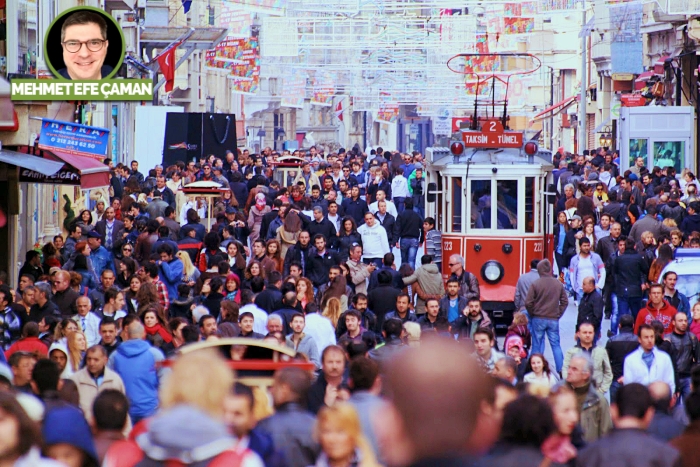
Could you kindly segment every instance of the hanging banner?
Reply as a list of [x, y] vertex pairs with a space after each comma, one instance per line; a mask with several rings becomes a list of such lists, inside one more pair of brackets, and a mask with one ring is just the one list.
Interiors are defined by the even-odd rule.
[[303, 108], [305, 96], [306, 79], [304, 74], [298, 72], [284, 77], [282, 81], [281, 103], [280, 104], [282, 107]]
[[218, 71], [228, 71], [229, 77], [233, 82], [233, 92], [249, 94], [254, 94], [258, 92], [260, 76], [260, 59], [258, 39], [251, 37], [244, 39], [230, 37], [223, 41], [213, 50], [208, 50], [205, 55], [205, 68]]
[[317, 75], [312, 78], [313, 92], [311, 100], [312, 105], [328, 106], [332, 105], [335, 93], [334, 78], [328, 73], [317, 73]]
[[74, 123], [43, 119], [39, 139], [39, 149], [55, 150], [71, 154], [92, 157], [102, 161], [106, 156], [109, 140], [109, 130], [101, 128], [82, 125]]
[[377, 113], [377, 119], [375, 120], [388, 123], [393, 123], [397, 122], [399, 115], [399, 106], [395, 104], [391, 104], [386, 103], [381, 105]]

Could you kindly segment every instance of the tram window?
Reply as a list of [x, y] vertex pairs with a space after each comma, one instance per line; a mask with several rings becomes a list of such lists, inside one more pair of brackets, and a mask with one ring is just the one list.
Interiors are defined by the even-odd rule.
[[491, 216], [490, 212], [491, 196], [491, 180], [472, 180], [470, 193], [471, 197], [471, 214], [470, 225], [472, 229], [491, 229]]
[[518, 180], [499, 180], [497, 183], [497, 212], [496, 216], [497, 226], [498, 230], [507, 229], [517, 229], [518, 215], [518, 203], [517, 199], [518, 193]]
[[535, 213], [535, 200], [534, 196], [535, 186], [535, 177], [526, 177], [525, 182], [525, 232], [530, 233], [534, 233], [536, 224]]
[[452, 210], [451, 231], [457, 233], [462, 231], [462, 199], [463, 195], [462, 182], [462, 178], [452, 177], [452, 195], [451, 204]]

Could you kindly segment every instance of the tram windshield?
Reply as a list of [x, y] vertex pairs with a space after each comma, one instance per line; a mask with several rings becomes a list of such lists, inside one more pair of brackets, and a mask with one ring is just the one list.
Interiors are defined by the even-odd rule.
[[471, 180], [471, 229], [478, 229], [514, 230], [518, 228], [518, 203], [517, 199], [518, 191], [518, 180]]

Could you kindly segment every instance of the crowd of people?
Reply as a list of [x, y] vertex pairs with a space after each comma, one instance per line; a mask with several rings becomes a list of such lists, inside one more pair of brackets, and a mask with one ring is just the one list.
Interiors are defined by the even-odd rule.
[[[646, 170], [643, 159], [621, 175], [614, 155], [602, 149], [576, 158], [556, 153], [554, 179], [560, 193], [555, 206], [554, 259], [535, 260], [516, 285], [514, 318], [500, 346], [492, 317], [483, 309], [478, 278], [459, 254], [442, 259], [442, 239], [434, 218], [426, 217], [423, 155], [386, 151], [321, 153], [313, 148], [292, 154], [305, 160], [281, 187], [275, 168], [281, 155], [267, 147], [259, 156], [244, 150], [140, 173], [138, 162], [112, 165], [109, 189], [93, 191], [87, 201], [93, 209], [67, 213], [66, 233], [27, 253], [16, 282], [0, 271], [0, 361], [0, 449], [0, 465], [134, 466], [169, 465], [320, 466], [415, 466], [694, 465], [693, 444], [700, 421], [700, 349], [695, 332], [700, 332], [700, 308], [677, 290], [675, 273], [660, 274], [679, 248], [700, 246], [700, 201], [692, 172], [677, 178], [673, 168]], [[220, 353], [203, 350], [180, 353], [184, 346], [231, 337], [246, 338], [297, 351], [294, 360], [306, 362], [313, 372], [290, 366], [276, 371], [270, 390], [240, 384]], [[572, 301], [577, 308], [575, 347], [561, 350], [559, 321]], [[218, 182], [221, 197], [208, 202], [181, 190], [194, 181]], [[227, 358], [245, 360], [247, 346], [233, 345]], [[612, 320], [606, 345], [599, 345], [603, 319]], [[553, 362], [544, 357], [545, 335], [552, 348]]]

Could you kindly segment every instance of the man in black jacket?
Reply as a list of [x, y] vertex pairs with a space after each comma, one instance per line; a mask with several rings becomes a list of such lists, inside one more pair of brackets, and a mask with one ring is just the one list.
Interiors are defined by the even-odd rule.
[[595, 329], [595, 334], [593, 344], [595, 346], [600, 336], [601, 325], [603, 316], [604, 301], [601, 295], [596, 289], [595, 279], [592, 277], [587, 277], [583, 279], [582, 287], [584, 292], [579, 305], [576, 329], [582, 323], [587, 322], [592, 324]]
[[269, 314], [282, 308], [282, 293], [280, 289], [282, 285], [282, 275], [277, 271], [272, 271], [268, 278], [268, 284], [263, 291], [257, 295], [254, 302], [256, 306], [264, 310]]
[[622, 382], [619, 381], [623, 374], [623, 367], [625, 358], [639, 347], [639, 340], [633, 331], [634, 325], [634, 320], [631, 315], [627, 314], [620, 317], [619, 329], [619, 333], [608, 340], [605, 347], [609, 358], [613, 375], [613, 381], [610, 388], [610, 396], [611, 400], [615, 400], [615, 395], [618, 389], [622, 386]]
[[387, 212], [387, 208], [386, 201], [379, 201], [377, 206], [378, 208], [377, 212], [374, 214], [375, 218], [379, 221], [380, 225], [384, 228], [387, 234], [387, 239], [390, 246], [394, 245], [398, 241], [393, 236], [396, 219], [393, 215]]
[[635, 241], [631, 238], [627, 238], [624, 253], [617, 258], [613, 266], [614, 283], [619, 315], [631, 314], [635, 319], [641, 307], [643, 292], [647, 287], [646, 283], [649, 271], [649, 267], [646, 261], [635, 250]]
[[329, 242], [334, 240], [337, 235], [336, 229], [333, 223], [324, 216], [323, 209], [320, 205], [313, 208], [313, 215], [314, 219], [309, 222], [306, 228], [313, 239], [320, 234]]
[[700, 346], [697, 338], [693, 333], [688, 331], [688, 318], [685, 312], [680, 312], [675, 315], [673, 322], [673, 331], [666, 338], [673, 346], [675, 358], [676, 394], [680, 395], [684, 402], [691, 392], [691, 372], [693, 368], [700, 364]]
[[380, 271], [377, 277], [378, 285], [375, 289], [369, 292], [368, 297], [368, 308], [373, 311], [376, 316], [376, 324], [373, 330], [377, 334], [381, 333], [383, 323], [386, 314], [395, 308], [396, 300], [402, 290], [392, 287], [392, 275], [387, 271]]
[[308, 266], [310, 253], [314, 250], [310, 243], [311, 237], [308, 231], [302, 230], [299, 234], [298, 240], [296, 244], [288, 248], [284, 262], [284, 275], [287, 276], [290, 272], [290, 267], [293, 262], [298, 262], [301, 266], [303, 276], [307, 277], [309, 268]]
[[337, 253], [331, 251], [326, 248], [326, 238], [321, 234], [316, 234], [313, 238], [315, 249], [308, 257], [308, 263], [305, 274], [312, 282], [314, 287], [318, 288], [328, 281], [329, 272], [331, 267], [340, 263], [339, 257]]
[[394, 227], [393, 240], [396, 241], [396, 247], [401, 249], [401, 265], [408, 263], [411, 267], [415, 267], [415, 260], [422, 228], [423, 221], [420, 215], [413, 210], [413, 201], [410, 197], [405, 200], [405, 210], [398, 215]]

